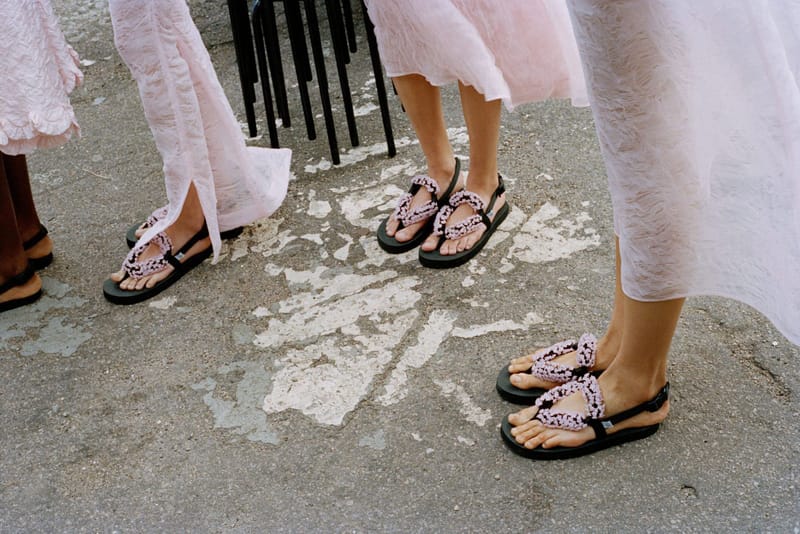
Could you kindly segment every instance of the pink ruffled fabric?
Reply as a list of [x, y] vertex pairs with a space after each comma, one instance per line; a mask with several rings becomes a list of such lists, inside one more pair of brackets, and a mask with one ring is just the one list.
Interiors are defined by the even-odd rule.
[[433, 85], [439, 86], [458, 81], [474, 87], [489, 100], [502, 99], [509, 109], [520, 104], [554, 97], [571, 98], [575, 105], [588, 105], [580, 60], [566, 4], [560, 0], [367, 0], [369, 15], [374, 24], [381, 58], [390, 77], [421, 73]]
[[168, 201], [167, 214], [146, 231], [138, 242], [147, 242], [174, 222], [180, 213], [191, 183], [196, 187], [211, 239], [216, 260], [220, 247], [219, 232], [245, 225], [271, 214], [279, 207], [287, 192], [291, 151], [287, 149], [266, 149], [246, 146], [243, 134], [217, 77], [209, 56], [184, 0], [110, 0], [109, 4], [117, 49], [138, 83], [145, 115], [162, 158]]
[[81, 132], [68, 96], [83, 79], [76, 53], [67, 43], [58, 25], [57, 19], [48, 0], [0, 0], [0, 38], [3, 44], [0, 54], [0, 141], [0, 152], [11, 155], [27, 154], [38, 148], [57, 147]]

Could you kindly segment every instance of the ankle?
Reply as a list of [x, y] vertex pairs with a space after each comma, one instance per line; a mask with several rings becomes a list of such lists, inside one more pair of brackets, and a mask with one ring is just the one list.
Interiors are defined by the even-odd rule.
[[470, 169], [465, 188], [469, 191], [476, 193], [485, 200], [488, 200], [494, 194], [498, 187], [499, 183], [498, 173], [477, 173], [471, 169]]
[[429, 162], [428, 169], [428, 175], [435, 180], [442, 186], [447, 186], [450, 182], [455, 172], [455, 160], [451, 157], [449, 160], [433, 163]]
[[609, 364], [613, 361], [620, 347], [621, 341], [621, 333], [619, 333], [615, 330], [609, 329], [599, 340], [598, 338], [596, 355], [597, 363], [600, 368], [607, 368]]
[[636, 404], [650, 400], [659, 392], [666, 382], [666, 376], [657, 369], [622, 369], [613, 363], [598, 378], [606, 396], [617, 398], [621, 404]]

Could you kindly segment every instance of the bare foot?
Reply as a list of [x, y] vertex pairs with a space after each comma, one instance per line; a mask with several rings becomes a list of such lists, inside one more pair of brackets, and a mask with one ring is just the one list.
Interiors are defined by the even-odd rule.
[[[484, 227], [466, 234], [457, 239], [448, 239], [444, 241], [439, 249], [439, 253], [444, 256], [451, 255], [470, 249], [480, 240], [486, 230]], [[451, 227], [463, 221], [476, 213], [475, 209], [468, 204], [462, 204], [455, 209], [448, 219], [446, 227]], [[468, 178], [466, 190], [477, 194], [487, 206], [498, 184], [491, 185], [489, 189], [470, 189]], [[421, 249], [426, 252], [431, 252], [437, 249], [441, 236], [431, 234], [421, 245]], [[507, 201], [504, 193], [498, 196], [492, 209], [492, 214], [487, 213], [491, 222], [499, 210]]]
[[[513, 426], [511, 433], [517, 443], [528, 449], [562, 447], [576, 447], [596, 438], [595, 431], [589, 426], [576, 431], [545, 426], [542, 422], [534, 418], [540, 409], [535, 406], [531, 406], [508, 416], [509, 423]], [[605, 404], [605, 417], [612, 416], [652, 399], [659, 392], [641, 386], [637, 381], [626, 380], [621, 382], [607, 372], [600, 376], [598, 380]], [[609, 435], [630, 428], [639, 428], [658, 424], [665, 419], [669, 411], [669, 401], [667, 401], [655, 412], [644, 411], [612, 426], [606, 430]], [[552, 410], [574, 412], [586, 417], [588, 413], [585, 397], [582, 392], [577, 392], [553, 403]]]
[[[136, 278], [128, 275], [124, 268], [110, 275], [111, 280], [118, 283], [120, 289], [131, 291], [151, 288], [171, 274], [175, 270], [171, 265], [167, 265], [164, 269], [144, 277]], [[195, 235], [199, 232], [202, 226], [184, 224], [180, 220], [164, 231], [173, 243], [173, 252], [182, 248]], [[189, 258], [208, 249], [210, 245], [210, 237], [206, 237], [197, 241], [185, 254], [184, 258]], [[151, 242], [139, 257], [139, 262], [144, 262], [150, 259], [157, 258], [162, 255], [160, 247]]]
[[[428, 219], [423, 220], [399, 229], [400, 221], [392, 214], [389, 218], [386, 227], [386, 234], [401, 243], [409, 241], [415, 237], [420, 230], [428, 223]], [[435, 180], [439, 186], [439, 196], [436, 200], [447, 191], [452, 180], [456, 165], [454, 159], [448, 168], [434, 169], [429, 169], [429, 176]], [[432, 194], [425, 187], [420, 187], [412, 199], [408, 209], [412, 211], [416, 208], [423, 205], [432, 200]], [[460, 173], [456, 184], [453, 188], [452, 192], [457, 191], [463, 187], [464, 182], [464, 178]]]

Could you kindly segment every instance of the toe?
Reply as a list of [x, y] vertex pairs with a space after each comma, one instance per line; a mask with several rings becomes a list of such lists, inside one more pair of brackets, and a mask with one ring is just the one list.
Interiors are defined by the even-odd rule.
[[523, 425], [531, 421], [531, 420], [539, 410], [536, 406], [529, 406], [515, 413], [509, 415], [508, 418], [509, 423], [515, 427]]
[[421, 246], [421, 249], [426, 252], [431, 252], [437, 248], [439, 237], [431, 234], [423, 243]]
[[510, 382], [516, 387], [520, 389], [528, 389], [540, 387], [545, 387], [545, 383], [533, 375], [526, 373], [518, 373], [510, 375]]

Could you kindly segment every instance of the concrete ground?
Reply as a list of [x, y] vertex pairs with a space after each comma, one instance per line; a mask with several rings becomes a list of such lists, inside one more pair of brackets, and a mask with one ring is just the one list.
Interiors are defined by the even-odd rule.
[[[391, 98], [399, 155], [387, 160], [364, 42], [349, 71], [359, 107], [360, 147], [347, 146], [341, 105], [337, 112], [343, 164], [333, 168], [324, 138], [306, 141], [294, 93], [295, 127], [280, 130], [282, 144], [294, 150], [289, 196], [279, 211], [226, 246], [219, 264], [205, 263], [156, 300], [126, 308], [105, 302], [100, 284], [125, 256], [124, 230], [164, 202], [161, 164], [142, 113], [135, 84], [114, 50], [105, 0], [53, 0], [68, 37], [85, 61], [86, 84], [73, 97], [84, 136], [60, 149], [36, 153], [29, 160], [38, 206], [55, 242], [56, 262], [44, 272], [46, 295], [39, 303], [0, 316], [0, 532], [148, 532], [152, 531], [353, 532], [800, 532], [798, 352], [757, 311], [718, 297], [689, 299], [671, 353], [672, 413], [659, 432], [649, 439], [570, 461], [539, 464], [513, 455], [500, 440], [498, 424], [513, 409], [494, 393], [495, 374], [509, 359], [533, 348], [588, 331], [602, 332], [608, 318], [613, 286], [612, 221], [602, 163], [589, 112], [558, 101], [526, 106], [504, 116], [500, 163], [509, 180], [513, 212], [484, 253], [464, 267], [439, 273], [421, 268], [414, 253], [388, 257], [377, 248], [373, 231], [424, 159], [397, 101]], [[190, 4], [232, 104], [243, 122], [244, 116], [224, 0], [192, 0]], [[456, 151], [469, 155], [456, 93], [445, 91], [445, 106]]]

